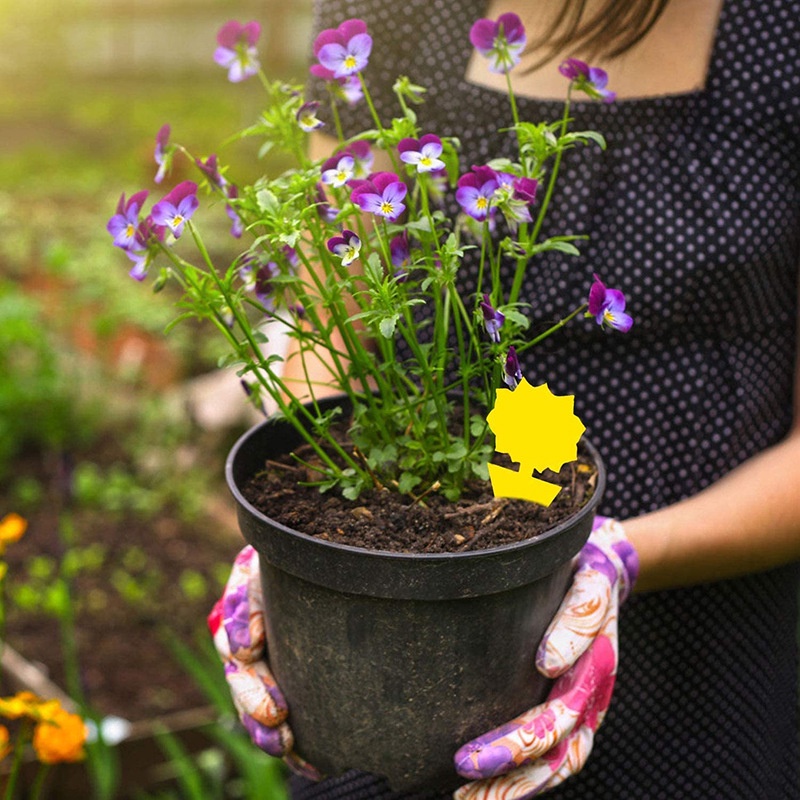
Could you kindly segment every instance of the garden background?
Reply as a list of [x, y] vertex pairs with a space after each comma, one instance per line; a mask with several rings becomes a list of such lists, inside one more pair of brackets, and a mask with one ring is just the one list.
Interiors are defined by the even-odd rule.
[[[163, 123], [171, 123], [173, 138], [203, 157], [257, 116], [262, 101], [258, 81], [232, 85], [212, 59], [217, 28], [229, 18], [262, 22], [261, 61], [268, 76], [303, 81], [310, 30], [310, 0], [168, 0], [0, 0], [0, 518], [14, 511], [29, 520], [26, 535], [4, 552], [9, 571], [0, 580], [4, 668], [0, 695], [21, 689], [17, 653], [46, 691], [61, 688], [101, 724], [107, 740], [126, 736], [118, 747], [91, 744], [87, 763], [50, 769], [42, 792], [47, 797], [280, 797], [280, 789], [264, 793], [281, 767], [272, 759], [249, 761], [252, 751], [234, 722], [203, 622], [242, 543], [222, 475], [225, 452], [248, 421], [242, 417], [220, 428], [189, 412], [199, 379], [214, 369], [219, 352], [190, 323], [164, 336], [174, 296], [170, 288], [159, 294], [127, 277], [128, 261], [113, 247], [105, 226], [120, 196], [147, 188], [155, 198], [192, 172], [184, 159], [160, 188], [153, 183], [155, 134]], [[218, 151], [235, 180], [281, 166], [258, 163], [256, 141]], [[237, 253], [222, 213], [210, 246]], [[0, 791], [10, 766], [0, 761]], [[39, 768], [31, 762], [25, 772], [31, 781]]]

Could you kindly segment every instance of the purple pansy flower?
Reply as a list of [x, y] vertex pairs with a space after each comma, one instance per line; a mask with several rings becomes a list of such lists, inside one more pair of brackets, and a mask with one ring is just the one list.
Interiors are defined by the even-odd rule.
[[301, 129], [306, 132], [310, 132], [318, 129], [324, 126], [324, 122], [317, 118], [316, 114], [321, 104], [317, 101], [309, 101], [300, 106], [296, 114], [296, 119]]
[[323, 185], [320, 182], [317, 187], [315, 202], [316, 209], [321, 219], [327, 222], [335, 222], [340, 210], [332, 206], [328, 199]]
[[351, 200], [364, 211], [383, 217], [390, 221], [395, 221], [405, 211], [405, 206], [402, 201], [407, 193], [407, 187], [394, 172], [379, 172], [374, 174], [368, 180], [357, 180], [352, 182]]
[[343, 155], [341, 156], [335, 156], [324, 163], [321, 176], [322, 183], [338, 188], [344, 185], [355, 176], [355, 161], [353, 157], [349, 155]]
[[197, 184], [191, 181], [184, 181], [171, 190], [163, 199], [154, 205], [151, 213], [154, 222], [170, 229], [177, 239], [182, 234], [184, 226], [198, 208], [199, 204], [197, 197]]
[[407, 232], [405, 231], [391, 239], [389, 244], [391, 263], [395, 269], [394, 274], [395, 279], [401, 283], [407, 281], [409, 274], [408, 269], [411, 264], [411, 257], [410, 246]]
[[500, 335], [499, 331], [503, 324], [505, 319], [505, 315], [491, 305], [490, 299], [488, 294], [483, 294], [483, 300], [478, 304], [482, 314], [484, 327], [491, 341], [496, 342], [500, 342]]
[[559, 67], [560, 73], [574, 83], [575, 87], [595, 99], [600, 99], [607, 103], [613, 102], [616, 97], [616, 93], [607, 89], [608, 75], [603, 69], [591, 67], [581, 60], [574, 58], [568, 58]]
[[274, 287], [273, 279], [280, 273], [280, 268], [277, 262], [267, 259], [266, 254], [249, 253], [245, 257], [239, 269], [239, 276], [247, 290], [252, 291], [268, 312], [272, 312], [275, 308]]
[[324, 29], [317, 37], [314, 43], [314, 54], [322, 67], [329, 70], [333, 78], [341, 78], [356, 74], [366, 67], [372, 47], [372, 39], [367, 32], [366, 23], [359, 19], [348, 19], [335, 29]]
[[137, 237], [139, 222], [139, 213], [148, 196], [149, 192], [145, 190], [134, 194], [126, 201], [124, 192], [117, 203], [116, 213], [108, 220], [107, 229], [113, 238], [113, 244], [127, 251], [135, 247], [139, 242]]
[[354, 174], [356, 178], [367, 178], [371, 172], [374, 161], [374, 155], [368, 141], [364, 140], [353, 142], [343, 149], [342, 153], [351, 156], [354, 160]]
[[232, 82], [240, 82], [258, 73], [260, 67], [255, 46], [260, 35], [261, 27], [257, 21], [251, 21], [243, 25], [234, 20], [230, 20], [221, 27], [217, 34], [217, 40], [218, 46], [214, 54], [214, 62], [228, 70], [228, 79]]
[[503, 380], [510, 389], [515, 389], [522, 379], [522, 373], [518, 357], [514, 346], [510, 346], [507, 355], [504, 367]]
[[156, 143], [154, 153], [154, 159], [158, 167], [154, 182], [160, 184], [163, 180], [170, 165], [171, 159], [171, 153], [168, 147], [168, 142], [171, 130], [170, 124], [165, 124], [160, 128], [156, 137]]
[[441, 139], [433, 134], [426, 134], [418, 140], [414, 138], [405, 138], [400, 141], [397, 146], [400, 158], [403, 162], [415, 166], [418, 172], [431, 172], [443, 169], [446, 164], [439, 158], [443, 150]]
[[465, 213], [479, 221], [485, 220], [490, 211], [494, 194], [499, 185], [498, 175], [492, 168], [484, 166], [474, 166], [471, 172], [464, 175], [459, 179], [457, 184], [456, 199]]
[[130, 277], [141, 282], [146, 277], [148, 270], [159, 249], [153, 246], [164, 240], [165, 228], [155, 223], [150, 215], [140, 222], [137, 228], [134, 245], [129, 249], [125, 250], [127, 256], [133, 262], [133, 266], [129, 272]]
[[348, 266], [359, 257], [361, 246], [361, 242], [359, 238], [353, 231], [345, 229], [341, 235], [334, 236], [327, 241], [327, 246], [329, 250], [340, 258], [343, 266]]
[[590, 289], [588, 301], [588, 315], [594, 316], [598, 324], [604, 327], [606, 326], [624, 332], [629, 331], [633, 324], [633, 318], [625, 312], [626, 300], [624, 295], [620, 290], [607, 288], [595, 273], [593, 283]]
[[519, 17], [513, 13], [506, 13], [499, 16], [496, 21], [488, 19], [479, 19], [473, 25], [470, 32], [470, 41], [477, 50], [489, 60], [489, 68], [491, 72], [506, 73], [518, 64], [527, 41], [524, 27]]
[[194, 161], [196, 165], [214, 187], [221, 190], [226, 188], [228, 184], [226, 180], [220, 171], [217, 156], [213, 153], [204, 161], [198, 158]]

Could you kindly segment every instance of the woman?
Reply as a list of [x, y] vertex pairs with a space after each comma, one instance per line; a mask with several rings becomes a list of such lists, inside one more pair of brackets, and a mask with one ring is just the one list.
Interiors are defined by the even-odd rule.
[[[506, 117], [505, 76], [493, 74], [467, 43], [474, 20], [516, 11], [526, 28], [529, 46], [511, 78], [522, 119], [554, 120], [567, 86], [556, 66], [566, 57], [581, 57], [607, 70], [618, 100], [612, 104], [577, 102], [574, 128], [599, 130], [608, 138], [608, 151], [572, 150], [563, 163], [558, 196], [548, 222], [555, 230], [590, 234], [578, 265], [548, 256], [531, 273], [522, 295], [543, 318], [580, 301], [592, 271], [626, 291], [637, 321], [626, 337], [600, 339], [576, 325], [539, 347], [523, 369], [531, 382], [546, 380], [557, 394], [575, 393], [577, 410], [607, 462], [609, 478], [603, 513], [622, 522], [608, 526], [638, 553], [639, 580], [621, 615], [621, 655], [613, 703], [584, 770], [581, 758], [553, 760], [559, 743], [540, 761], [470, 786], [461, 797], [520, 798], [551, 788], [553, 798], [796, 798], [798, 788], [796, 618], [800, 537], [800, 429], [793, 419], [793, 398], [797, 398], [796, 333], [800, 214], [800, 27], [797, 3], [787, 0], [670, 0], [669, 4], [635, 0], [543, 0], [534, 4], [502, 0], [351, 0], [320, 1], [316, 26], [328, 29], [353, 16], [364, 19], [374, 40], [372, 61], [365, 75], [382, 119], [394, 114], [391, 84], [401, 73], [430, 90], [418, 110], [422, 130], [461, 138], [463, 169], [509, 152], [509, 139], [495, 130]], [[296, 783], [296, 797], [389, 797], [369, 776], [347, 776], [338, 782]], [[346, 132], [370, 126], [366, 110], [358, 107], [343, 115]], [[482, 775], [474, 748], [465, 757], [470, 778]], [[616, 569], [624, 584], [636, 579], [633, 564]], [[592, 745], [591, 725], [582, 743], [583, 756]], [[317, 138], [317, 155], [333, 144]]]

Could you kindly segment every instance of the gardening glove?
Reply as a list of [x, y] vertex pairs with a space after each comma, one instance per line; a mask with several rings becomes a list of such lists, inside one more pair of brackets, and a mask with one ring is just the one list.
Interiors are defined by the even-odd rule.
[[270, 755], [283, 758], [292, 770], [312, 780], [320, 780], [319, 772], [293, 752], [293, 735], [285, 721], [288, 713], [287, 704], [265, 660], [264, 608], [260, 578], [258, 553], [250, 546], [246, 546], [237, 556], [232, 571], [222, 595], [209, 614], [208, 622], [216, 648], [223, 662], [226, 678], [241, 721], [255, 745]]
[[572, 585], [538, 648], [536, 666], [546, 677], [557, 678], [545, 702], [504, 725], [469, 742], [456, 753], [455, 762], [458, 773], [474, 781], [455, 791], [454, 800], [525, 800], [553, 788], [582, 769], [591, 750], [595, 733], [605, 716], [612, 695], [618, 661], [617, 624], [619, 606], [629, 595], [638, 573], [638, 557], [619, 522], [598, 516], [588, 541], [576, 558]]

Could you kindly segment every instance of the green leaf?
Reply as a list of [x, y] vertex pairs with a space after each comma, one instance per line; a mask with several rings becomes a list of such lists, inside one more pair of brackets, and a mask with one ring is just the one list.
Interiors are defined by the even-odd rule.
[[403, 472], [398, 481], [398, 491], [403, 494], [407, 494], [423, 480], [420, 477], [410, 472]]
[[396, 314], [385, 318], [380, 321], [379, 326], [380, 332], [383, 337], [389, 339], [393, 337], [396, 329], [397, 323], [400, 315]]

